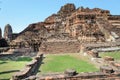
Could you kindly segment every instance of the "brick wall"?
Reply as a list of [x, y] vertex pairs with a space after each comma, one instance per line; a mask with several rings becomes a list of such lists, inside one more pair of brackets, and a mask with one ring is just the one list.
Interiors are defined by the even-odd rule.
[[28, 64], [24, 67], [25, 68], [20, 71], [14, 74], [11, 79], [14, 80], [21, 80], [33, 75], [35, 75], [37, 73], [40, 66], [42, 64], [43, 54], [39, 54], [41, 55], [38, 55]]
[[79, 45], [80, 47], [80, 43], [76, 40], [73, 41], [48, 41], [41, 44], [40, 51], [44, 52], [45, 53], [78, 53], [80, 49]]
[[92, 72], [90, 73], [81, 73], [73, 76], [69, 76], [65, 74], [57, 74], [42, 76], [42, 75], [37, 77], [37, 79], [35, 80], [120, 80], [120, 72], [109, 73], [101, 72]]

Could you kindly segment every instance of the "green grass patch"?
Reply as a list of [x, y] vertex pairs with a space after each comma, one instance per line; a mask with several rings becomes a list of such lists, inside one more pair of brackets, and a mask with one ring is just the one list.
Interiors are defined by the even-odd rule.
[[100, 53], [100, 57], [104, 57], [103, 58], [106, 56], [110, 56], [114, 58], [116, 60], [120, 60], [120, 52], [118, 51], [114, 51], [116, 52], [108, 52]]
[[16, 61], [32, 61], [32, 58], [28, 57], [18, 57]]
[[8, 79], [9, 80], [13, 74], [23, 68], [25, 65], [26, 64], [29, 62], [25, 61], [7, 61], [9, 60], [4, 61], [0, 60], [0, 80], [3, 79]]
[[41, 66], [39, 70], [40, 70], [40, 73], [45, 74], [46, 73], [59, 72], [63, 72], [67, 69], [74, 69], [78, 72], [91, 72], [99, 70], [92, 64], [85, 60], [83, 59], [85, 58], [80, 58], [79, 56], [81, 55], [73, 54], [75, 55], [69, 54], [65, 54], [63, 55], [47, 55], [45, 59], [43, 60], [43, 64]]

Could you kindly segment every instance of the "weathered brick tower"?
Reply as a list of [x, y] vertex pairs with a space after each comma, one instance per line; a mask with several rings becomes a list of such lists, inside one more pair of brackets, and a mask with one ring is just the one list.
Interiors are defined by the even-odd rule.
[[4, 33], [4, 37], [9, 43], [12, 39], [12, 28], [10, 24], [8, 24], [5, 26]]

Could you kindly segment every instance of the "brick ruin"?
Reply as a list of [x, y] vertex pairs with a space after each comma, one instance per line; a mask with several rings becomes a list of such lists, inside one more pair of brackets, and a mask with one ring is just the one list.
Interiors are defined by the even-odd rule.
[[[91, 57], [89, 55], [89, 60], [91, 58], [94, 58], [94, 60], [92, 60], [92, 62], [97, 63], [101, 66], [100, 67], [99, 71], [95, 72], [91, 72], [77, 73], [78, 72], [73, 69], [68, 69], [66, 70], [62, 73], [57, 73], [47, 74], [41, 75], [43, 74], [36, 75], [36, 72], [42, 63], [42, 62], [43, 57], [44, 59], [43, 54], [40, 54], [35, 57], [30, 63], [25, 66], [25, 68], [16, 73], [12, 76], [11, 80], [22, 80], [20, 79], [27, 80], [67, 80], [65, 79], [70, 80], [110, 80], [108, 79], [113, 80], [119, 80], [120, 78], [120, 70], [119, 72], [120, 67], [120, 63], [115, 61], [114, 58], [110, 57], [101, 58], [101, 59], [97, 56], [99, 56], [98, 52], [97, 52], [93, 50], [90, 52], [89, 52], [91, 56]], [[102, 66], [102, 64], [106, 64], [107, 62], [107, 65]]]
[[9, 43], [12, 39], [12, 32], [13, 34], [12, 28], [10, 24], [8, 24], [5, 26], [4, 33], [4, 37]]
[[[37, 73], [40, 66], [42, 64], [43, 54], [39, 54], [35, 57], [34, 58], [31, 62], [26, 65], [24, 69], [16, 73], [12, 76], [11, 80], [22, 80], [30, 76], [36, 75], [36, 73]], [[32, 80], [32, 79], [31, 78], [31, 80]]]
[[[14, 37], [10, 43], [10, 47], [12, 48], [25, 47], [33, 48], [35, 52], [36, 51], [44, 51], [46, 44], [50, 44], [45, 48], [50, 51], [47, 53], [56, 53], [57, 50], [57, 53], [66, 53], [65, 49], [61, 51], [61, 50], [64, 46], [68, 46], [67, 42], [68, 43], [71, 42], [74, 40], [75, 45], [78, 43], [78, 45], [82, 43], [89, 43], [94, 42], [92, 43], [101, 42], [116, 42], [120, 40], [119, 38], [120, 34], [119, 30], [120, 24], [120, 16], [118, 15], [112, 15], [111, 16], [110, 11], [97, 8], [91, 9], [82, 7], [76, 8], [74, 4], [67, 4], [63, 6], [62, 6], [59, 11], [55, 14], [53, 14], [44, 20], [44, 22], [41, 22], [30, 24], [28, 27], [18, 34], [12, 34]], [[60, 44], [59, 41], [63, 43], [65, 44], [63, 45], [59, 45]], [[70, 45], [69, 49], [71, 47], [72, 50], [73, 46]], [[70, 51], [72, 52], [70, 53], [79, 51], [79, 50], [75, 51]], [[57, 45], [59, 46], [59, 49], [55, 46]], [[53, 46], [54, 47], [50, 47], [49, 45]], [[69, 47], [64, 47], [67, 49]], [[61, 46], [61, 49], [60, 47]], [[75, 47], [77, 46], [74, 46]], [[56, 48], [58, 49], [55, 49]]]
[[[108, 56], [103, 59], [99, 58], [99, 52], [112, 51], [120, 50], [120, 42], [119, 44], [120, 38], [120, 16], [118, 15], [112, 15], [111, 16], [110, 11], [97, 8], [91, 9], [82, 7], [76, 8], [74, 4], [67, 4], [63, 6], [62, 6], [59, 11], [55, 14], [53, 14], [47, 18], [42, 22], [34, 23], [31, 24], [21, 32], [19, 33], [12, 33], [12, 28], [8, 25], [6, 25], [10, 27], [5, 27], [5, 33], [4, 31], [5, 36], [4, 38], [11, 43], [9, 43], [9, 48], [14, 50], [14, 49], [19, 51], [28, 52], [28, 53], [22, 53], [25, 55], [30, 55], [29, 53], [32, 52], [44, 52], [42, 53], [47, 54], [56, 53], [54, 54], [63, 53], [82, 53], [85, 55], [89, 55], [91, 59], [99, 64], [107, 63], [110, 66], [101, 66], [99, 72], [79, 73], [74, 72], [74, 70], [72, 70], [68, 71], [62, 74], [52, 74], [35, 76], [35, 74], [39, 66], [42, 62], [42, 56], [37, 56], [32, 62], [25, 66], [25, 69], [24, 69], [12, 76], [13, 80], [25, 79], [28, 80], [67, 80], [65, 79], [74, 80], [86, 80], [90, 79], [99, 80], [106, 80], [110, 79], [115, 80], [119, 80], [120, 78], [120, 70], [119, 72], [120, 67], [120, 63], [115, 62], [113, 58]], [[1, 57], [4, 56], [9, 56], [7, 55], [1, 55]], [[30, 52], [28, 51], [31, 50]]]
[[58, 41], [54, 40], [56, 41], [48, 40], [50, 41], [44, 42], [42, 43], [40, 48], [40, 52], [45, 52], [43, 53], [48, 54], [55, 53], [53, 54], [60, 53], [79, 53], [80, 52], [79, 49], [80, 51], [79, 46], [80, 45], [79, 41], [75, 40], [56, 40]]

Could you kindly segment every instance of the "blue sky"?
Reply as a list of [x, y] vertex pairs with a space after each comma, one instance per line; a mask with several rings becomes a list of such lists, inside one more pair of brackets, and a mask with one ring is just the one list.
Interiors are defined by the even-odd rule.
[[16, 33], [21, 31], [25, 29], [28, 25], [32, 23], [44, 21], [44, 19], [51, 15], [51, 14], [56, 13], [57, 13], [57, 12], [60, 8], [62, 6], [67, 3], [74, 3], [76, 6], [76, 8], [80, 7], [80, 6], [92, 8], [96, 8], [94, 7], [110, 10], [111, 12], [111, 14], [118, 15], [120, 15], [120, 0], [0, 0], [0, 9], [1, 7], [0, 14], [0, 26], [2, 30], [3, 31], [4, 31], [4, 27], [6, 24], [10, 24], [14, 30], [12, 31]]

